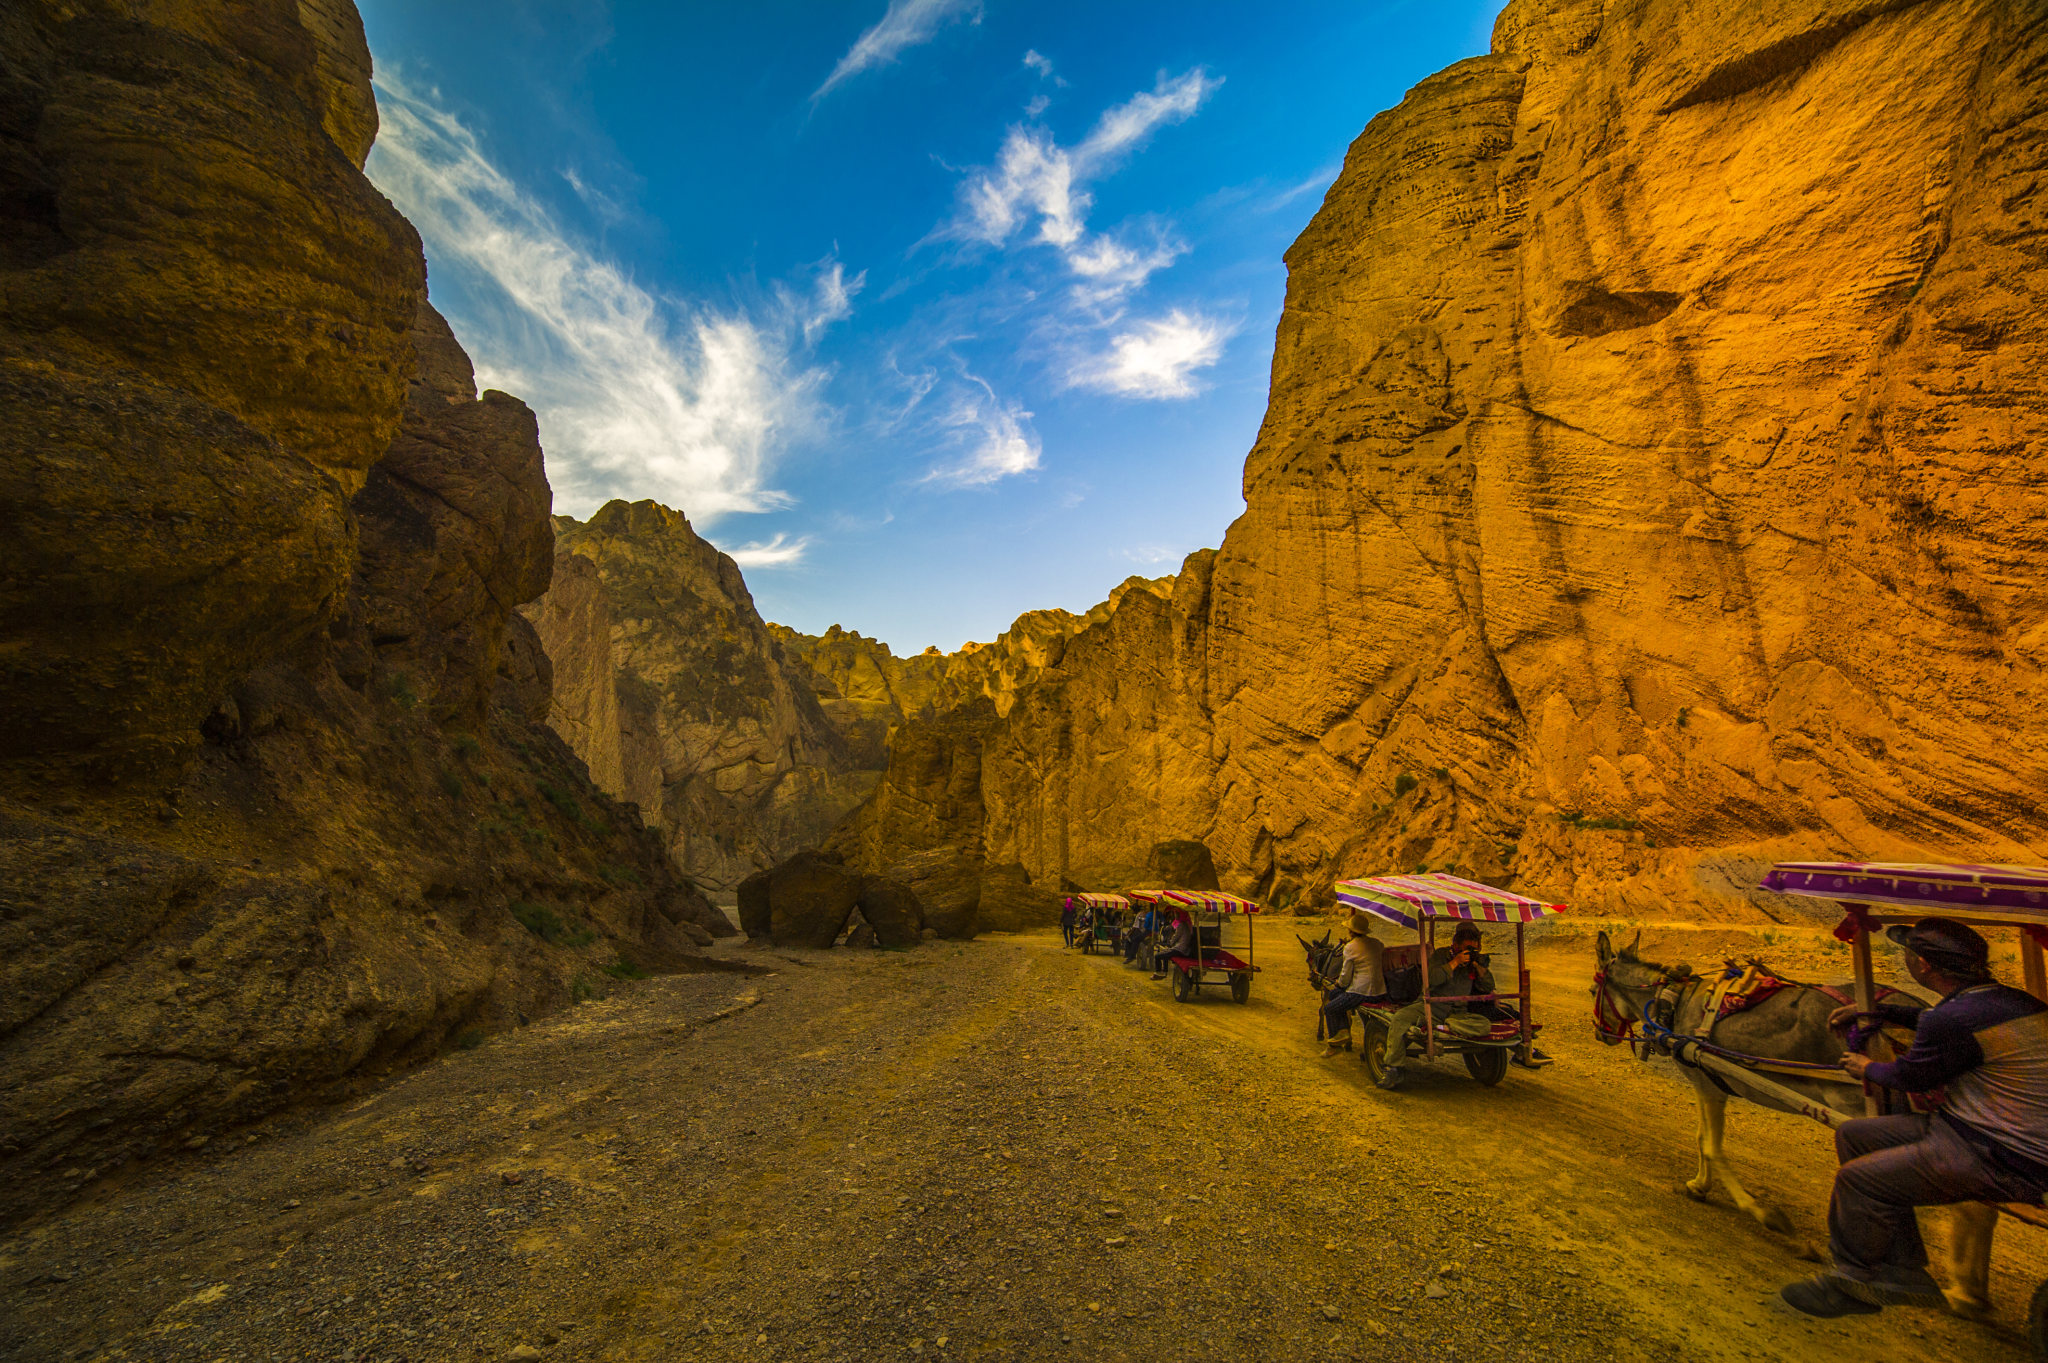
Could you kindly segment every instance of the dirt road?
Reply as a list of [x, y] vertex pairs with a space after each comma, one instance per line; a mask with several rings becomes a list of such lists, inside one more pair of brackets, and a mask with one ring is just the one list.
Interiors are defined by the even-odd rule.
[[[1061, 951], [1054, 936], [1001, 937], [899, 953], [731, 954], [777, 973], [652, 979], [398, 1079], [350, 1108], [294, 1116], [100, 1187], [66, 1213], [0, 1240], [0, 1357], [29, 1360], [878, 1359], [1809, 1359], [1820, 1351], [1886, 1363], [2015, 1359], [2025, 1296], [2048, 1271], [2039, 1232], [2001, 1230], [1995, 1326], [1905, 1310], [1834, 1325], [1806, 1322], [1775, 1305], [1775, 1288], [1812, 1268], [1724, 1200], [1698, 1206], [1674, 1191], [1691, 1170], [1691, 1099], [1669, 1072], [1595, 1045], [1583, 1025], [1589, 956], [1583, 940], [1539, 951], [1536, 981], [1556, 1066], [1484, 1089], [1448, 1064], [1389, 1096], [1368, 1087], [1355, 1060], [1315, 1060], [1309, 995], [1285, 919], [1262, 934], [1266, 969], [1248, 1006], [1207, 998], [1187, 1006], [1120, 964]], [[1818, 1237], [1831, 1158], [1819, 1127], [1745, 1108], [1731, 1113], [1730, 1146], [1756, 1191], [1782, 1201], [1805, 1236]]]

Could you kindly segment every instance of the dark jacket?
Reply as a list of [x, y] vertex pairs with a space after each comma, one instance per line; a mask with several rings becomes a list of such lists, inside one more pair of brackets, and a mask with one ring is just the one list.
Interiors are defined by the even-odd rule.
[[[1448, 948], [1436, 948], [1431, 957], [1430, 990], [1432, 998], [1455, 998], [1472, 995], [1489, 995], [1495, 992], [1495, 982], [1490, 970], [1490, 957], [1484, 954], [1478, 955], [1476, 966], [1462, 966], [1453, 971], [1449, 965], [1453, 952]], [[1466, 1005], [1453, 1005], [1453, 1011], [1463, 1009]]]
[[2048, 1006], [2021, 990], [1989, 982], [1958, 990], [1936, 1005], [1922, 1009], [1888, 1003], [1881, 1010], [1888, 1021], [1915, 1026], [1914, 1046], [1898, 1061], [1873, 1063], [1865, 1073], [1868, 1082], [1916, 1094], [1945, 1087], [1944, 1116], [1972, 1136], [2020, 1159], [2020, 1171], [2036, 1177], [2048, 1175]]

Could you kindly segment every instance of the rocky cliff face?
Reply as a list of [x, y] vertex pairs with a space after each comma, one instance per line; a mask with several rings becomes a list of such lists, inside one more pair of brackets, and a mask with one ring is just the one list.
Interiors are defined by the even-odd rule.
[[560, 710], [556, 730], [588, 762], [594, 778], [660, 830], [679, 866], [708, 889], [731, 892], [747, 877], [815, 843], [870, 792], [881, 768], [879, 748], [852, 713], [842, 731], [821, 710], [816, 682], [762, 621], [735, 563], [695, 533], [683, 515], [652, 502], [611, 502], [585, 523], [556, 517], [558, 587], [526, 610], [556, 668]]
[[503, 393], [476, 394], [467, 359], [425, 299], [417, 238], [358, 171], [375, 124], [359, 22], [345, 3], [73, 4], [8, 5], [0, 30], [0, 522], [0, 901], [0, 1221], [47, 1203], [124, 1164], [435, 1050], [456, 1034], [515, 1024], [606, 984], [606, 964], [689, 967], [715, 916], [630, 813], [600, 793], [548, 727], [550, 664], [513, 605], [544, 590], [552, 567], [549, 496], [531, 412]]
[[1207, 842], [1226, 886], [1282, 903], [1323, 900], [1339, 875], [1429, 865], [1564, 896], [1588, 910], [1728, 914], [1783, 910], [1745, 892], [1764, 863], [1788, 855], [2039, 861], [2044, 854], [2042, 665], [2048, 661], [2048, 496], [2043, 490], [2048, 342], [2039, 149], [2048, 133], [2048, 5], [1987, 0], [1785, 0], [1776, 4], [1516, 0], [1498, 20], [1493, 51], [1428, 78], [1362, 133], [1320, 212], [1292, 249], [1268, 415], [1245, 469], [1246, 510], [1215, 555], [1192, 558], [1168, 596], [1139, 595], [1081, 631], [1001, 716], [955, 711], [897, 749], [883, 787], [838, 836], [876, 866], [944, 840], [1042, 876], [1134, 861], [1163, 837]]

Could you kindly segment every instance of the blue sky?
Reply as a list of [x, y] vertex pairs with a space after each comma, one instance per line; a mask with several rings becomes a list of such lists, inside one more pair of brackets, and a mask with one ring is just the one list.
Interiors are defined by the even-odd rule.
[[1241, 466], [1262, 418], [1287, 247], [1316, 210], [1352, 138], [1423, 76], [1484, 49], [1500, 0], [1175, 0], [1171, 3], [986, 0], [602, 4], [579, 0], [360, 0], [377, 68], [383, 129], [369, 172], [423, 233], [433, 296], [477, 362], [481, 382], [519, 394], [537, 409], [558, 510], [583, 517], [612, 495], [668, 502], [741, 562], [764, 616], [815, 633], [836, 622], [908, 651], [992, 638], [1027, 608], [1088, 608], [1128, 575], [1169, 573], [1241, 513]]

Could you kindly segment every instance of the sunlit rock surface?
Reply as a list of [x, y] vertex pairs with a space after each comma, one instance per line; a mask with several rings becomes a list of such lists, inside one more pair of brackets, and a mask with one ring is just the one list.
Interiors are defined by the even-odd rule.
[[1162, 838], [1205, 841], [1225, 886], [1283, 904], [1326, 901], [1337, 876], [1429, 866], [1561, 896], [1588, 910], [1711, 916], [1787, 910], [1746, 894], [1762, 867], [1787, 855], [2037, 861], [2044, 853], [2042, 664], [2048, 660], [2048, 469], [2041, 148], [2048, 137], [2048, 6], [1982, 0], [1613, 5], [1519, 0], [1498, 20], [1493, 51], [1428, 78], [1360, 135], [1322, 209], [1292, 249], [1267, 418], [1245, 468], [1246, 509], [1216, 553], [1194, 556], [1166, 594], [1127, 594], [989, 713], [959, 702], [898, 732], [888, 778], [834, 840], [875, 869], [948, 845], [977, 860], [1085, 882], [1089, 866], [1131, 866]]
[[551, 667], [514, 605], [545, 590], [553, 565], [548, 489], [531, 412], [504, 393], [475, 393], [468, 360], [425, 300], [418, 239], [358, 170], [375, 125], [360, 24], [347, 4], [256, 0], [234, 6], [20, 3], [0, 8], [0, 410], [0, 850], [0, 1222], [28, 1213], [156, 1151], [200, 1145], [290, 1101], [332, 1095], [460, 1037], [516, 1025], [606, 986], [605, 965], [690, 968], [722, 917], [672, 868], [657, 837], [601, 792], [547, 725]]

